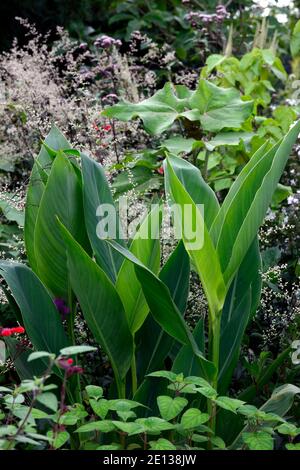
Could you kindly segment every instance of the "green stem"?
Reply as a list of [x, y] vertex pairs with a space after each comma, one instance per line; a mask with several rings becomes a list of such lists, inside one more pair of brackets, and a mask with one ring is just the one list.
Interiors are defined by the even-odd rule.
[[205, 152], [205, 157], [203, 173], [203, 178], [206, 182], [207, 181], [208, 173], [208, 159], [209, 155], [207, 149]]
[[[217, 312], [211, 319], [210, 323], [209, 348], [211, 355], [211, 359], [215, 367], [215, 372], [213, 380], [212, 379], [211, 384], [217, 392], [218, 386], [219, 365], [220, 345], [221, 319], [221, 312]], [[216, 407], [215, 403], [208, 399], [208, 410], [210, 417], [210, 427], [213, 433], [215, 433], [216, 427]]]
[[123, 380], [120, 379], [117, 373], [113, 374], [115, 375], [116, 384], [118, 392], [118, 397], [119, 399], [123, 399], [126, 398], [126, 390], [125, 379]]
[[137, 390], [137, 373], [136, 362], [135, 351], [135, 347], [134, 349], [131, 363], [131, 367], [132, 385], [132, 396], [134, 397], [135, 394]]

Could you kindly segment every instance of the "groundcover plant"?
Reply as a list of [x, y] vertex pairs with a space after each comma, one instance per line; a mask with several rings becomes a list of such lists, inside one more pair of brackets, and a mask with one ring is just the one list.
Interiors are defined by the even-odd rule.
[[[136, 14], [130, 1], [107, 6], [99, 35], [95, 24], [83, 26], [90, 14], [74, 21], [67, 32], [60, 27], [56, 35], [43, 37], [27, 20], [18, 19], [34, 37], [24, 46], [14, 43], [12, 50], [0, 55], [3, 103], [0, 133], [1, 210], [0, 229], [0, 450], [240, 450], [300, 450], [299, 232], [298, 205], [300, 119], [298, 97], [299, 28], [292, 5], [278, 16], [277, 6], [269, 6], [270, 22], [257, 16], [258, 5], [204, 3], [204, 7], [195, 2], [136, 2]], [[38, 156], [30, 157], [38, 147]]]

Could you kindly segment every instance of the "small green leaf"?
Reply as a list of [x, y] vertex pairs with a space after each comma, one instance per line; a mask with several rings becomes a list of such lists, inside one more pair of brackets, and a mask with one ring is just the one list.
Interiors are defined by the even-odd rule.
[[154, 372], [147, 375], [151, 377], [165, 378], [170, 381], [172, 382], [176, 382], [177, 373], [176, 375], [175, 373], [168, 371], [156, 371], [158, 372]]
[[293, 437], [293, 438], [300, 434], [300, 428], [298, 428], [293, 424], [289, 423], [285, 422], [287, 423], [280, 424], [276, 429], [279, 433], [285, 435], [289, 435]]
[[214, 447], [219, 448], [217, 449], [222, 449], [222, 450], [226, 449], [226, 445], [225, 443], [220, 437], [216, 436], [212, 436], [210, 439], [210, 440]]
[[55, 357], [55, 355], [45, 351], [38, 351], [31, 353], [28, 357], [27, 362], [30, 362], [37, 359], [44, 357], [48, 357], [54, 359]]
[[85, 387], [85, 389], [87, 392], [89, 398], [95, 398], [97, 399], [102, 397], [103, 395], [103, 388], [99, 386], [91, 385], [89, 385]]
[[109, 400], [109, 409], [114, 411], [118, 411], [125, 412], [137, 407], [144, 406], [140, 403], [135, 401], [123, 399], [117, 399], [115, 400]]
[[109, 433], [115, 429], [115, 425], [111, 421], [107, 420], [102, 420], [104, 421], [94, 421], [86, 424], [78, 428], [78, 429], [75, 431], [80, 433], [97, 431], [105, 433]]
[[215, 401], [216, 404], [220, 407], [229, 411], [236, 413], [236, 410], [246, 403], [240, 400], [228, 397], [224, 396], [219, 396]]
[[150, 441], [150, 449], [153, 450], [176, 450], [176, 446], [169, 441], [169, 440], [162, 438], [161, 438], [156, 441]]
[[145, 432], [145, 428], [144, 427], [141, 423], [131, 422], [128, 423], [126, 422], [112, 421], [116, 428], [121, 430], [121, 431], [126, 433], [129, 435], [141, 434], [141, 433]]
[[90, 404], [93, 410], [97, 415], [103, 419], [106, 417], [109, 410], [109, 404], [108, 400], [104, 399], [97, 400], [93, 399], [90, 399]]
[[181, 419], [181, 425], [182, 425], [184, 429], [191, 429], [196, 428], [200, 425], [206, 423], [209, 419], [209, 415], [206, 413], [202, 413], [199, 409], [193, 408], [188, 409], [183, 415]]
[[287, 443], [289, 444], [286, 444], [286, 449], [292, 451], [296, 451], [294, 450], [299, 451], [300, 449], [300, 443], [294, 443], [296, 444], [291, 443]]
[[250, 450], [273, 450], [274, 445], [272, 436], [268, 433], [263, 431], [256, 431], [258, 432], [248, 433], [243, 433], [242, 436], [243, 440]]
[[50, 392], [46, 392], [41, 395], [37, 396], [37, 400], [42, 404], [51, 410], [55, 412], [57, 411], [58, 405], [58, 401], [56, 395]]
[[174, 426], [170, 423], [160, 418], [156, 417], [151, 417], [147, 418], [140, 418], [136, 420], [136, 423], [141, 424], [145, 429], [144, 433], [145, 432], [150, 433], [159, 433], [166, 430], [170, 430], [174, 428]]
[[55, 435], [52, 430], [47, 433], [47, 436], [51, 439], [52, 443], [52, 446], [56, 449], [57, 449], [61, 447], [69, 440], [70, 436], [70, 434], [66, 431], [59, 432], [59, 433]]
[[168, 396], [160, 396], [157, 398], [157, 402], [159, 409], [162, 418], [168, 421], [178, 416], [188, 403], [188, 402], [189, 401], [182, 397], [175, 397], [174, 399]]
[[81, 345], [79, 346], [72, 346], [64, 348], [60, 350], [61, 355], [67, 356], [69, 355], [73, 355], [88, 352], [95, 351], [98, 349], [95, 347], [85, 345]]

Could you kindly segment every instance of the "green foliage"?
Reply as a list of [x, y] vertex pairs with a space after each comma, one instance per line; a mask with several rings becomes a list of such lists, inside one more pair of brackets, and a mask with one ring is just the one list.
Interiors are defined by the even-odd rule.
[[[132, 400], [103, 398], [103, 388], [89, 384], [85, 388], [86, 396], [83, 404], [76, 403], [71, 406], [65, 404], [65, 381], [60, 391], [60, 403], [58, 403], [55, 385], [48, 385], [52, 367], [66, 356], [53, 356], [49, 361], [49, 366], [43, 377], [36, 377], [32, 380], [25, 380], [13, 388], [0, 387], [2, 408], [4, 412], [0, 415], [0, 445], [2, 450], [19, 449], [85, 449], [89, 448], [108, 449], [128, 449], [139, 448], [154, 450], [203, 449], [227, 449], [226, 443], [206, 425], [212, 416], [198, 408], [191, 407], [187, 399], [180, 396], [184, 391], [183, 386], [191, 385], [194, 389], [194, 393], [206, 396], [210, 386], [203, 378], [178, 376], [161, 371], [151, 375], [158, 377], [167, 377], [175, 387], [175, 396], [157, 396], [160, 416], [139, 417], [139, 410], [144, 406], [140, 403]], [[251, 450], [272, 450], [274, 443], [274, 438], [277, 432], [294, 438], [300, 433], [297, 428], [273, 413], [265, 413], [239, 400], [221, 396], [216, 398], [208, 398], [221, 408], [225, 407], [231, 413], [238, 413], [246, 419], [245, 424], [251, 425], [252, 431], [242, 432], [242, 447]], [[24, 393], [33, 393], [29, 406], [24, 404]], [[288, 449], [297, 448], [297, 444], [287, 444]], [[93, 418], [88, 412], [91, 407]], [[177, 383], [181, 388], [181, 393], [177, 387]], [[9, 424], [4, 424], [9, 417]], [[83, 348], [76, 353], [83, 352]], [[81, 439], [76, 438], [79, 433]], [[43, 404], [43, 410], [39, 407]]]
[[228, 128], [240, 128], [244, 121], [250, 116], [252, 109], [252, 101], [242, 101], [238, 91], [232, 88], [227, 89], [218, 87], [202, 78], [199, 82], [197, 90], [193, 92], [186, 87], [181, 85], [174, 86], [169, 82], [163, 88], [150, 98], [145, 100], [138, 104], [120, 103], [106, 109], [102, 114], [111, 118], [117, 118], [123, 121], [128, 121], [138, 116], [143, 122], [146, 130], [150, 133], [155, 134], [159, 134], [165, 131], [173, 124], [175, 120], [185, 118], [190, 121], [199, 121], [204, 131], [216, 132]]

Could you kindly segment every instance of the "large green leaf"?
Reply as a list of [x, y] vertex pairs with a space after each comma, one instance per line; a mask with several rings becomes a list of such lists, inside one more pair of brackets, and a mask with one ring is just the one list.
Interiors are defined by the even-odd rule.
[[[222, 309], [225, 298], [225, 287], [218, 257], [201, 212], [174, 172], [171, 162], [167, 161], [166, 174], [168, 179], [169, 187], [172, 199], [175, 203], [174, 205], [176, 217], [175, 224], [180, 224], [182, 238], [186, 248], [198, 272], [208, 302], [214, 328], [215, 315], [219, 314]], [[195, 233], [194, 240], [187, 235]]]
[[300, 54], [300, 20], [298, 20], [294, 28], [291, 39], [290, 46], [291, 53], [293, 58], [294, 58]]
[[23, 264], [4, 261], [0, 261], [0, 273], [6, 281], [21, 311], [25, 329], [33, 345], [36, 350], [47, 351], [52, 353], [59, 354], [60, 349], [69, 345], [69, 342], [65, 334], [60, 316], [49, 294], [44, 286], [32, 270]]
[[167, 333], [182, 344], [189, 344], [200, 363], [203, 375], [211, 378], [215, 372], [215, 368], [211, 362], [204, 358], [197, 345], [180, 312], [176, 306], [172, 298], [168, 287], [153, 273], [138, 260], [133, 254], [123, 247], [112, 241], [111, 244], [116, 249], [135, 265], [136, 275], [140, 282], [146, 299], [151, 312], [154, 318]]
[[63, 153], [58, 153], [55, 159], [41, 200], [36, 222], [34, 234], [34, 248], [37, 267], [37, 272], [40, 278], [56, 297], [68, 299], [69, 287], [66, 252], [59, 228], [56, 221], [57, 215], [60, 219], [76, 239], [85, 246], [87, 245], [85, 227], [83, 223], [83, 212], [81, 183], [72, 165]]
[[191, 121], [199, 120], [203, 129], [212, 132], [218, 132], [223, 129], [228, 128], [240, 128], [243, 123], [251, 114], [253, 107], [253, 101], [245, 101], [241, 100], [239, 91], [234, 88], [222, 88], [201, 78], [197, 89], [193, 94], [189, 100], [189, 108], [192, 109], [181, 114]]
[[219, 375], [219, 393], [226, 393], [228, 387], [234, 370], [238, 362], [242, 340], [247, 326], [251, 318], [257, 307], [259, 301], [261, 288], [261, 278], [260, 274], [261, 266], [261, 260], [257, 238], [255, 239], [245, 257], [227, 295], [222, 314], [221, 327], [220, 352]]
[[[184, 87], [176, 87], [177, 94], [175, 91], [175, 87], [170, 83], [166, 83], [165, 86], [151, 97], [137, 104], [125, 103], [119, 103], [104, 110], [103, 114], [111, 118], [115, 117], [122, 121], [128, 121], [136, 117], [138, 117], [142, 119], [145, 128], [149, 133], [156, 134], [161, 133], [168, 129], [184, 110], [187, 105], [187, 96], [190, 92]], [[180, 95], [180, 91], [184, 90], [182, 98]]]
[[[117, 277], [116, 286], [117, 291], [122, 301], [127, 318], [130, 331], [134, 334], [138, 331], [144, 322], [149, 310], [147, 303], [143, 294], [141, 286], [136, 276], [134, 266], [129, 260], [125, 259], [124, 260]], [[157, 204], [142, 223], [133, 240], [130, 247], [130, 251], [146, 266], [157, 275], [160, 265], [160, 244], [159, 235], [160, 231], [161, 209]]]
[[60, 223], [60, 228], [67, 250], [68, 266], [71, 285], [74, 292], [80, 304], [85, 319], [89, 328], [97, 341], [107, 354], [111, 362], [118, 384], [125, 376], [130, 366], [133, 352], [133, 339], [129, 329], [126, 317], [122, 303], [114, 286], [111, 281], [102, 269], [96, 264], [76, 241], [64, 226]]
[[[173, 156], [169, 156], [168, 158], [177, 177], [180, 181], [193, 200], [195, 204], [203, 204], [204, 208], [204, 218], [207, 228], [209, 229], [219, 210], [219, 202], [214, 192], [204, 180], [199, 169], [184, 159]], [[167, 197], [172, 197], [172, 192], [170, 187], [169, 174], [167, 170], [167, 166], [165, 163], [165, 189]]]
[[122, 235], [119, 225], [119, 219], [116, 212], [111, 192], [103, 169], [101, 165], [84, 154], [81, 153], [83, 185], [83, 193], [85, 222], [89, 239], [99, 265], [114, 282], [123, 259], [118, 253], [113, 250], [106, 240], [98, 237], [96, 229], [99, 219], [96, 214], [97, 210], [100, 205], [109, 205], [113, 212], [112, 217], [115, 217], [114, 221], [110, 220], [116, 231], [116, 239], [120, 244], [124, 245], [124, 241]]
[[289, 156], [300, 130], [300, 120], [291, 129], [282, 141], [267, 152], [263, 148], [258, 150], [244, 168], [232, 186], [211, 228], [212, 235], [215, 242], [226, 284], [229, 286], [235, 274], [255, 237], [258, 230], [263, 220]]
[[[172, 367], [172, 371], [179, 374], [182, 373], [185, 377], [190, 376], [199, 376], [201, 371], [198, 363], [189, 345], [184, 345], [180, 350], [175, 359]], [[205, 349], [205, 337], [204, 320], [205, 319], [201, 318], [194, 329], [193, 335], [198, 346], [200, 350], [204, 353]]]
[[[171, 349], [174, 343], [174, 339], [166, 333], [154, 319], [152, 315], [149, 315], [137, 336], [137, 358], [138, 372], [141, 378], [150, 373], [164, 368], [164, 361]], [[163, 267], [159, 275], [160, 280], [168, 287], [174, 302], [183, 316], [185, 312], [189, 289], [190, 262], [182, 241], [180, 241], [177, 247], [172, 253]]]
[[211, 131], [218, 131], [225, 128], [240, 128], [242, 124], [250, 115], [252, 111], [253, 105], [253, 101], [242, 101], [239, 93], [236, 89], [230, 88], [229, 89], [221, 88], [201, 78], [196, 91], [192, 92], [185, 87], [180, 85], [174, 86], [170, 83], [166, 83], [165, 86], [151, 97], [137, 104], [125, 103], [119, 103], [104, 110], [103, 114], [111, 118], [117, 118], [123, 121], [128, 121], [138, 116], [143, 122], [145, 128], [149, 133], [156, 134], [162, 133], [170, 127], [177, 118], [184, 117], [192, 121], [199, 120], [204, 130]]
[[[43, 146], [40, 151], [33, 166], [26, 197], [24, 235], [26, 251], [28, 259], [32, 269], [36, 270], [36, 262], [34, 250], [34, 233], [37, 216], [42, 195], [44, 191], [45, 187], [42, 177], [39, 171], [38, 164], [42, 167], [44, 171], [50, 171], [52, 162], [52, 160], [44, 146]], [[61, 132], [54, 126], [52, 126], [51, 130], [44, 142], [50, 147], [55, 150], [65, 149], [71, 146]]]

